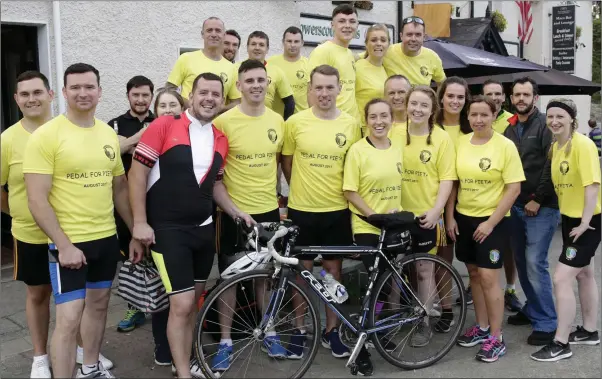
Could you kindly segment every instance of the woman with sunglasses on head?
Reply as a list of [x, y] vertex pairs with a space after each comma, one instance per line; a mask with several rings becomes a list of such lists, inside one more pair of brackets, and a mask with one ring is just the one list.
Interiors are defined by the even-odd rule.
[[[540, 350], [532, 354], [531, 358], [537, 361], [552, 362], [571, 357], [570, 344], [598, 345], [600, 341], [597, 329], [598, 306], [598, 289], [595, 279], [593, 258], [601, 241], [601, 229], [602, 225], [600, 190], [601, 177], [600, 166], [596, 145], [588, 137], [576, 132], [577, 126], [577, 108], [572, 100], [558, 98], [548, 102], [546, 115], [547, 125], [555, 139], [550, 150], [552, 179], [558, 199], [561, 216], [563, 245], [558, 264], [556, 265], [553, 279], [558, 325], [554, 340]], [[583, 326], [578, 326], [574, 332], [570, 332], [576, 313], [576, 301], [573, 289], [575, 279], [577, 282], [583, 321]]]
[[483, 344], [475, 358], [485, 362], [496, 362], [506, 351], [501, 329], [504, 312], [504, 301], [500, 284], [500, 270], [503, 266], [504, 256], [511, 254], [509, 240], [509, 223], [510, 209], [520, 193], [521, 183], [525, 178], [519, 154], [513, 142], [493, 130], [492, 126], [496, 111], [496, 104], [482, 96], [478, 96], [469, 103], [468, 117], [473, 133], [459, 137], [457, 148], [456, 168], [459, 185], [452, 191], [446, 212], [446, 224], [449, 236], [455, 243], [457, 259], [465, 263], [468, 270], [472, 288], [476, 319], [476, 324], [467, 330], [457, 341], [460, 346], [468, 347]]
[[[349, 207], [352, 213], [352, 228], [355, 244], [361, 246], [377, 246], [381, 230], [366, 222], [365, 218], [373, 214], [379, 214], [400, 211], [402, 151], [400, 146], [391, 142], [388, 136], [391, 127], [393, 112], [390, 104], [382, 99], [373, 99], [365, 105], [364, 114], [368, 127], [368, 135], [351, 146], [345, 161], [343, 189], [345, 197], [350, 203]], [[360, 373], [365, 376], [372, 374], [373, 368], [367, 351], [363, 347], [357, 360]], [[374, 256], [368, 255], [362, 255], [362, 259], [367, 270], [374, 264]], [[385, 266], [381, 264], [379, 269], [384, 270]], [[383, 344], [388, 345], [390, 341]]]
[[[372, 99], [383, 97], [383, 92], [384, 84], [387, 78], [386, 72], [382, 64], [384, 56], [389, 46], [390, 39], [388, 28], [383, 24], [376, 24], [369, 27], [366, 33], [365, 41], [366, 45], [366, 52], [364, 58], [359, 60], [355, 63], [356, 72], [355, 93], [358, 109], [363, 110], [366, 104]], [[367, 136], [367, 128], [365, 116], [362, 112], [361, 119], [362, 136]]]
[[[455, 163], [455, 149], [449, 134], [434, 124], [434, 120], [437, 110], [436, 93], [428, 86], [416, 86], [411, 88], [406, 97], [408, 125], [404, 130], [395, 134], [394, 139], [398, 139], [403, 151], [404, 173], [402, 185], [401, 205], [404, 210], [412, 212], [420, 219], [420, 226], [412, 237], [421, 246], [425, 246], [424, 250], [418, 251], [437, 255], [438, 247], [447, 245], [443, 216], [445, 206], [457, 177]], [[442, 276], [440, 270], [434, 275], [432, 265], [423, 264], [418, 269], [418, 288], [421, 298], [427, 299], [431, 297], [429, 293], [421, 294], [421, 292], [437, 287], [442, 308], [441, 316], [433, 327], [436, 332], [449, 333], [453, 324], [452, 297], [452, 285], [451, 278]], [[411, 345], [415, 347], [428, 345], [432, 335], [431, 328], [422, 322], [412, 337]], [[426, 306], [432, 307], [433, 303]]]

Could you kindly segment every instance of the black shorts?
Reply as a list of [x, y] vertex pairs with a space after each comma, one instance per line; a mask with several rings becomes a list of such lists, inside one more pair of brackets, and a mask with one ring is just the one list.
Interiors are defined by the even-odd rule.
[[[219, 272], [222, 273], [228, 266], [228, 257], [245, 250], [246, 238], [238, 228], [234, 220], [227, 214], [218, 209], [216, 220], [216, 248], [218, 255], [218, 264]], [[277, 208], [271, 211], [265, 213], [250, 215], [257, 223], [271, 222], [280, 222], [280, 216], [279, 209]]]
[[32, 244], [21, 241], [14, 238], [13, 246], [14, 262], [14, 280], [21, 281], [30, 286], [47, 285], [51, 284], [48, 261], [48, 244]]
[[[296, 240], [296, 246], [350, 246], [353, 241], [352, 237], [350, 211], [348, 209], [326, 212], [307, 212], [288, 208], [288, 217], [293, 223], [299, 227], [299, 234]], [[322, 254], [323, 260], [337, 260], [341, 259], [346, 255], [330, 254]], [[318, 254], [300, 254], [295, 256], [301, 260], [314, 260]]]
[[563, 247], [558, 261], [573, 268], [581, 268], [589, 265], [596, 252], [602, 238], [601, 233], [602, 214], [593, 215], [589, 225], [595, 229], [593, 230], [588, 229], [580, 236], [576, 242], [573, 242], [574, 237], [569, 237], [570, 231], [581, 223], [581, 218], [571, 218], [562, 214], [562, 229]]
[[457, 224], [459, 234], [456, 241], [456, 258], [462, 262], [478, 266], [479, 268], [498, 269], [503, 267], [503, 259], [506, 254], [510, 254], [510, 247], [509, 238], [510, 234], [508, 217], [504, 217], [493, 230], [489, 236], [481, 243], [477, 243], [473, 238], [473, 234], [481, 223], [488, 220], [489, 217], [474, 217], [468, 216], [455, 212], [455, 217]]
[[78, 243], [73, 244], [83, 252], [87, 263], [78, 269], [71, 269], [60, 266], [58, 257], [59, 253], [54, 244], [49, 245], [48, 250], [49, 268], [55, 303], [58, 304], [81, 299], [85, 299], [86, 289], [110, 289], [116, 273], [116, 269], [119, 258], [119, 247], [117, 236], [113, 235], [102, 239]]
[[159, 271], [162, 281], [168, 295], [194, 290], [195, 283], [203, 283], [207, 281], [212, 269], [215, 253], [215, 232], [214, 223], [207, 225], [155, 230], [155, 244], [151, 246], [151, 251], [154, 262]]

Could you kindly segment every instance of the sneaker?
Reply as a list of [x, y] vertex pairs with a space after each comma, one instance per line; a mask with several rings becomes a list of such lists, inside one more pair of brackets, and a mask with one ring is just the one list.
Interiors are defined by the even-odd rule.
[[212, 370], [220, 372], [227, 371], [230, 367], [230, 363], [232, 359], [233, 347], [224, 343], [219, 345], [218, 351], [216, 355], [212, 358]]
[[[393, 351], [397, 348], [397, 345], [392, 341], [388, 338], [383, 336], [379, 333], [375, 335], [381, 340], [381, 344], [385, 351], [389, 352], [389, 353]], [[371, 339], [367, 339], [365, 343], [366, 347], [370, 349], [374, 349], [375, 348], [374, 344]]]
[[146, 319], [145, 314], [141, 311], [137, 309], [127, 309], [125, 316], [119, 323], [117, 327], [117, 332], [129, 332], [133, 330], [137, 327], [143, 325]]
[[360, 351], [357, 357], [355, 362], [358, 368], [357, 374], [361, 376], [371, 376], [374, 370], [373, 365], [370, 358], [370, 354], [364, 346]]
[[156, 345], [154, 351], [154, 361], [156, 365], [161, 366], [168, 366], [172, 364], [172, 358], [170, 350], [168, 345]]
[[[466, 290], [465, 292], [465, 296], [466, 304], [469, 305], [473, 304], [473, 299], [470, 285]], [[460, 305], [460, 298], [459, 296], [456, 300], [456, 304]]]
[[[205, 379], [205, 377], [202, 372], [200, 368], [200, 366], [198, 362], [194, 357], [190, 362], [190, 366], [189, 366], [192, 378], [196, 378], [201, 379]], [[177, 371], [175, 365], [172, 364], [172, 375], [177, 377]]]
[[50, 366], [48, 358], [48, 354], [42, 357], [34, 357], [31, 369], [30, 378], [46, 378], [50, 379], [52, 376], [50, 370]]
[[92, 378], [96, 379], [111, 378], [115, 378], [110, 371], [103, 366], [102, 362], [99, 361], [95, 370], [90, 372], [86, 374], [83, 373], [83, 367], [80, 367], [77, 371], [76, 378]]
[[285, 348], [281, 344], [280, 338], [277, 334], [276, 336], [269, 336], [265, 338], [261, 347], [261, 350], [267, 353], [269, 357], [274, 358], [287, 358], [287, 352]]
[[495, 336], [491, 336], [484, 341], [480, 350], [477, 354], [475, 358], [484, 362], [491, 363], [497, 361], [500, 357], [504, 355], [506, 351], [506, 347], [504, 342]]
[[[111, 370], [114, 366], [113, 362], [104, 356], [100, 353], [99, 354], [99, 360], [102, 364], [105, 370]], [[83, 348], [78, 346], [77, 348], [76, 359], [76, 363], [80, 365], [84, 364], [83, 363]]]
[[475, 325], [465, 331], [464, 335], [460, 336], [457, 341], [457, 344], [463, 347], [472, 347], [483, 342], [488, 339], [489, 335], [489, 329], [486, 331], [482, 331], [478, 325]]
[[422, 321], [417, 326], [412, 336], [411, 341], [411, 347], [423, 347], [429, 344], [431, 338], [433, 334], [432, 330], [426, 322]]
[[570, 344], [563, 345], [555, 340], [548, 344], [538, 351], [529, 356], [534, 360], [542, 362], [554, 362], [571, 357], [572, 356], [572, 352], [570, 348]]
[[531, 325], [531, 321], [525, 313], [521, 310], [522, 311], [519, 311], [514, 315], [509, 316], [507, 320], [509, 325], [519, 325], [517, 326], [524, 325]]
[[506, 309], [507, 309], [512, 312], [518, 312], [522, 310], [523, 306], [523, 305], [518, 298], [515, 290], [506, 290], [504, 296], [504, 302]]
[[528, 345], [539, 346], [543, 346], [547, 345], [553, 341], [555, 336], [556, 331], [550, 332], [537, 331], [533, 331], [530, 335], [527, 340]]
[[343, 344], [341, 340], [338, 332], [338, 328], [333, 328], [330, 332], [326, 333], [326, 329], [324, 329], [322, 333], [321, 340], [322, 346], [326, 348], [331, 350], [332, 355], [336, 358], [344, 358], [350, 356], [350, 352], [348, 348]]
[[436, 332], [441, 333], [446, 333], [450, 332], [451, 328], [455, 323], [453, 317], [453, 312], [449, 311], [443, 310], [441, 318], [438, 319], [433, 328]]
[[600, 342], [598, 331], [590, 332], [586, 330], [581, 326], [577, 326], [577, 330], [571, 333], [570, 333], [568, 341], [569, 341], [569, 344], [578, 345], [582, 344], [585, 345], [598, 345]]
[[288, 345], [287, 354], [288, 359], [298, 360], [303, 358], [305, 344], [307, 337], [306, 333], [301, 333], [299, 329], [294, 329]]

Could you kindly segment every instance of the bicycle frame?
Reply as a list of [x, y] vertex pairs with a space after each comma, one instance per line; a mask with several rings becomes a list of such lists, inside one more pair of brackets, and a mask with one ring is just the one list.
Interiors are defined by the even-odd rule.
[[[289, 280], [288, 275], [289, 271], [299, 275], [302, 279], [319, 297], [355, 334], [364, 333], [368, 335], [416, 321], [423, 317], [419, 316], [408, 318], [404, 318], [391, 323], [386, 323], [398, 315], [391, 316], [379, 321], [376, 326], [369, 329], [363, 329], [372, 294], [372, 288], [378, 277], [379, 271], [379, 260], [384, 259], [386, 264], [392, 271], [398, 280], [419, 304], [422, 309], [426, 311], [425, 307], [398, 272], [390, 261], [382, 251], [385, 234], [385, 229], [381, 230], [377, 247], [363, 246], [295, 246], [295, 242], [298, 231], [293, 227], [287, 241], [284, 256], [290, 256], [291, 250], [296, 254], [316, 253], [325, 255], [342, 254], [375, 254], [375, 260], [364, 299], [361, 316], [357, 322], [346, 312], [342, 310], [340, 306], [332, 296], [316, 278], [313, 274], [300, 263], [296, 265], [283, 265], [284, 269], [278, 284], [278, 289], [271, 297], [267, 309], [266, 316], [261, 323], [261, 327], [269, 328], [273, 322], [284, 296], [286, 286]], [[399, 288], [405, 292], [403, 288]]]

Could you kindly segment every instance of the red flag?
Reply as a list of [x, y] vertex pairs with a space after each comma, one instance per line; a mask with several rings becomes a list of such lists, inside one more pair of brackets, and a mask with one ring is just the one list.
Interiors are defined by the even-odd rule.
[[531, 1], [515, 1], [519, 8], [520, 14], [520, 18], [518, 24], [518, 36], [520, 41], [528, 44], [533, 33], [532, 22]]

